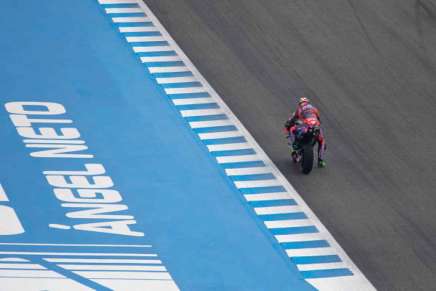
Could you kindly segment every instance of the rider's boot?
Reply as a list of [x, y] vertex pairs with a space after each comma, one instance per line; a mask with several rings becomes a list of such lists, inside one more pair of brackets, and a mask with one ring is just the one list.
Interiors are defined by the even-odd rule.
[[318, 166], [319, 168], [323, 168], [326, 167], [326, 162], [322, 159], [319, 158], [318, 161]]

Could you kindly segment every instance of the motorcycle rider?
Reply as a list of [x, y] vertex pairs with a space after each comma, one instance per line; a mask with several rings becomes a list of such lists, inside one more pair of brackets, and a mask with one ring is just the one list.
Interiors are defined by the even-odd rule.
[[326, 149], [326, 145], [324, 136], [321, 127], [320, 117], [319, 110], [311, 104], [309, 99], [306, 97], [301, 97], [299, 100], [297, 109], [292, 115], [285, 123], [285, 128], [288, 134], [288, 143], [292, 148], [292, 157], [296, 156], [296, 151], [298, 148], [298, 141], [301, 136], [311, 127], [319, 127], [320, 132], [317, 137], [318, 149], [318, 167], [325, 167], [326, 165], [324, 158], [324, 153]]

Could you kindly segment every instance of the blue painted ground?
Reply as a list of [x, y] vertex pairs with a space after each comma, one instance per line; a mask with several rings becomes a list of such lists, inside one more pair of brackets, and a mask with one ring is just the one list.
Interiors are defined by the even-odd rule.
[[[152, 244], [181, 290], [311, 290], [281, 250], [273, 244], [271, 237], [263, 231], [250, 209], [244, 207], [239, 195], [201, 143], [196, 138], [159, 88], [150, 77], [95, 0], [67, 1], [53, 0], [35, 1], [10, 0], [1, 2], [0, 79], [0, 135], [2, 155], [0, 166], [0, 182], [5, 188], [26, 232], [21, 235], [0, 237], [0, 242], [113, 243], [141, 243]], [[3, 105], [12, 101], [34, 101], [57, 102], [65, 106], [68, 118], [72, 119], [89, 147], [89, 151], [96, 156], [95, 162], [103, 163], [129, 208], [128, 213], [135, 216], [138, 224], [134, 227], [145, 233], [144, 238], [128, 238], [116, 235], [48, 229], [48, 223], [68, 223], [65, 213], [42, 174], [44, 170], [80, 169], [84, 161], [65, 159], [36, 159], [29, 156], [30, 150], [25, 148]], [[0, 250], [26, 250], [30, 248], [0, 246]]]

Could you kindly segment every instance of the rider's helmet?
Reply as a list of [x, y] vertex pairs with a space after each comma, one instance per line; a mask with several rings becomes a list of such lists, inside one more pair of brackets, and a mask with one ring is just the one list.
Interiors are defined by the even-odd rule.
[[304, 103], [308, 103], [311, 101], [306, 97], [301, 97], [299, 100], [298, 104], [301, 105]]

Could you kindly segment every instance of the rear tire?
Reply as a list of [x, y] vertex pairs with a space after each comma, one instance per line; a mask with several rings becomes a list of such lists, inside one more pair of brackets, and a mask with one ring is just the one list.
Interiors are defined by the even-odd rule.
[[313, 151], [313, 146], [307, 145], [309, 146], [305, 146], [302, 150], [302, 158], [301, 165], [303, 174], [309, 174], [311, 171], [313, 167], [314, 154]]

